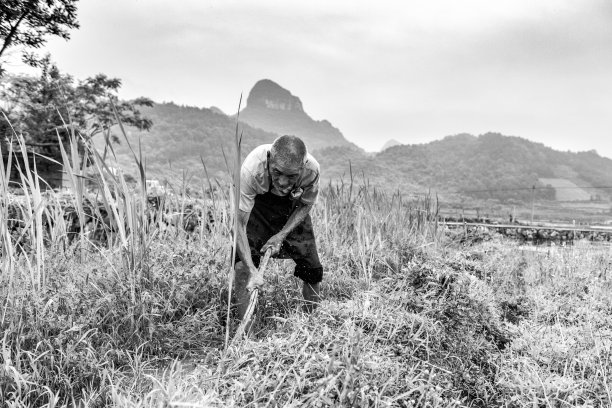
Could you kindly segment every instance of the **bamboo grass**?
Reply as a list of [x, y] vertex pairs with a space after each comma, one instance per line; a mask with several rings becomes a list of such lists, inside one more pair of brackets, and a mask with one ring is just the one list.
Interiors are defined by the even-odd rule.
[[[233, 180], [233, 200], [234, 204], [233, 213], [234, 218], [233, 227], [233, 241], [231, 255], [231, 269], [228, 275], [228, 294], [227, 303], [226, 326], [224, 349], [226, 352], [229, 342], [230, 316], [231, 300], [231, 296], [233, 288], [233, 283], [235, 272], [235, 259], [237, 251], [237, 244], [239, 224], [239, 211], [240, 189], [241, 148], [242, 134], [239, 135], [239, 117], [242, 99], [241, 93], [238, 107], [236, 121], [236, 127], [234, 141], [235, 149], [235, 153], [233, 171], [230, 170]], [[222, 149], [223, 155], [229, 170], [230, 168], [224, 150]]]

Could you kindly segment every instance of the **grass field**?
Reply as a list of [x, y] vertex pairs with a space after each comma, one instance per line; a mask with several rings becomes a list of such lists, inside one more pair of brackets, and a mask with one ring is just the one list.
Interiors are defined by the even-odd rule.
[[[82, 215], [97, 193], [108, 216], [101, 224], [109, 239], [97, 242], [82, 224], [82, 233], [69, 242], [63, 208], [54, 194], [43, 194], [35, 179], [24, 174], [25, 200], [20, 201], [21, 223], [8, 216], [11, 202], [4, 170], [0, 172], [1, 330], [0, 400], [5, 406], [238, 407], [290, 406], [455, 407], [603, 407], [612, 405], [612, 298], [610, 294], [611, 250], [581, 244], [567, 249], [529, 250], [505, 241], [463, 243], [435, 223], [436, 205], [428, 199], [403, 203], [398, 196], [381, 194], [362, 186], [344, 184], [324, 189], [312, 214], [325, 273], [322, 305], [313, 315], [302, 315], [299, 286], [290, 273], [289, 261], [273, 261], [268, 273], [253, 337], [224, 347], [233, 222], [230, 193], [219, 189], [210, 208], [213, 224], [200, 223], [191, 233], [184, 230], [182, 221], [170, 226], [148, 206], [145, 194], [130, 191], [122, 177], [109, 176], [98, 156], [93, 163], [100, 172], [98, 192], [84, 190], [77, 159], [64, 155], [74, 193], [72, 206]], [[178, 194], [162, 206], [183, 210], [189, 199]], [[234, 331], [238, 323], [231, 318], [230, 329]]]
[[569, 180], [557, 178], [542, 178], [538, 180], [545, 185], [551, 185], [555, 190], [556, 201], [589, 201], [591, 198], [591, 194], [586, 190], [581, 188]]

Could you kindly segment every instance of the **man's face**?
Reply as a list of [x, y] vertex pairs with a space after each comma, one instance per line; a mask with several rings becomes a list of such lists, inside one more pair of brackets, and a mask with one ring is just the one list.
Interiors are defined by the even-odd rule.
[[276, 191], [278, 193], [283, 196], [287, 195], [294, 187], [297, 182], [303, 166], [303, 163], [281, 163], [275, 160], [271, 156], [269, 163], [269, 170], [273, 187]]

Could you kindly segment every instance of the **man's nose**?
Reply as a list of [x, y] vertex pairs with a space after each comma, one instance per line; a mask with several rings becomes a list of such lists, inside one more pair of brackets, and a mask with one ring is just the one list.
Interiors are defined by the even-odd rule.
[[285, 187], [289, 185], [289, 179], [285, 176], [281, 175], [278, 181], [280, 186]]

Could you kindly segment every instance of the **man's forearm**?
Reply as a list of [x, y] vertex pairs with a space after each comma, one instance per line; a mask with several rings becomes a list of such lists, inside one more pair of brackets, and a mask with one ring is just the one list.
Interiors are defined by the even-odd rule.
[[299, 225], [302, 223], [309, 213], [313, 206], [311, 205], [301, 204], [300, 206], [296, 207], [290, 216], [288, 220], [284, 226], [279, 233], [285, 237]]
[[246, 227], [250, 214], [242, 211], [239, 211], [239, 222], [237, 236], [237, 253], [239, 258], [250, 270], [255, 268], [254, 264], [252, 259], [251, 252], [246, 232]]
[[246, 232], [243, 228], [239, 228], [237, 239], [237, 251], [239, 259], [250, 269], [255, 267], [253, 262], [249, 245], [247, 237]]

